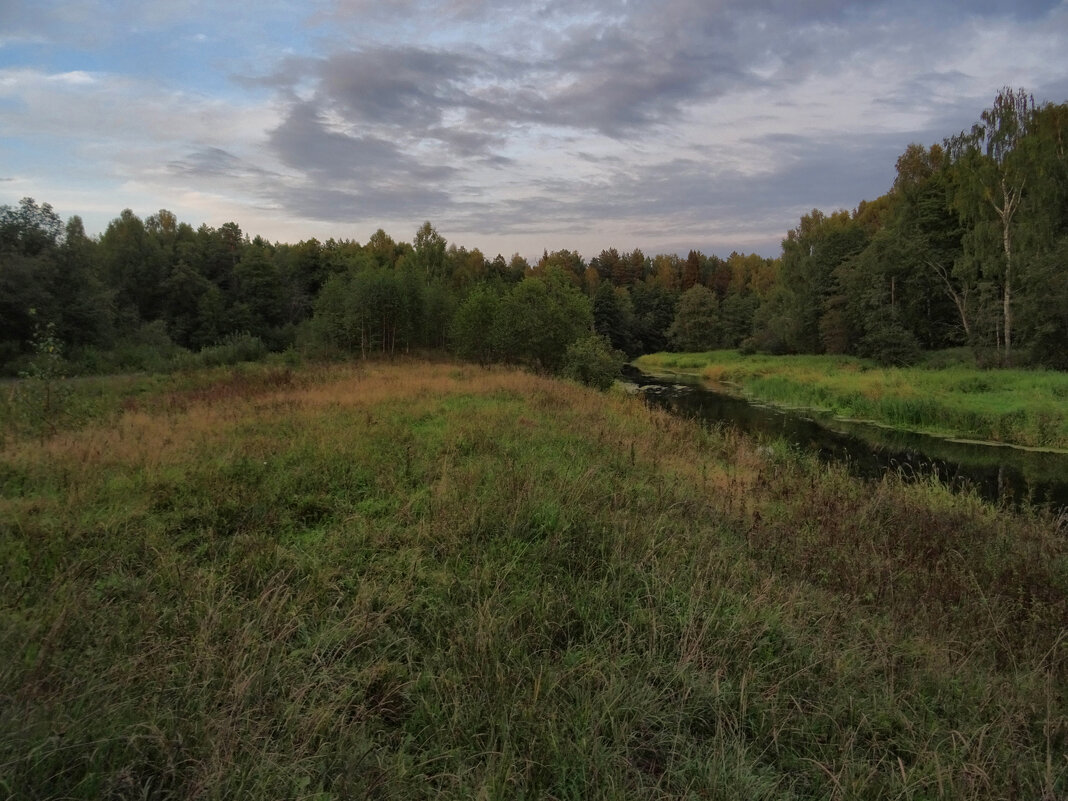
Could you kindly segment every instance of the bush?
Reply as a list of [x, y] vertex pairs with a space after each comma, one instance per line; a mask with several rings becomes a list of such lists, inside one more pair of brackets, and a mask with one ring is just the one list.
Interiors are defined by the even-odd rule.
[[161, 319], [148, 323], [142, 324], [138, 330], [122, 342], [106, 356], [106, 361], [110, 363], [106, 372], [127, 372], [142, 371], [150, 373], [162, 373], [171, 369], [176, 359], [188, 351], [174, 343], [168, 335], [165, 324]]
[[591, 335], [578, 340], [570, 345], [565, 354], [563, 372], [564, 376], [603, 391], [608, 389], [619, 375], [626, 356], [620, 351], [613, 349], [608, 338], [603, 335]]
[[267, 352], [267, 348], [261, 339], [248, 333], [235, 333], [229, 335], [216, 345], [204, 348], [195, 356], [195, 362], [201, 366], [209, 367], [231, 365], [242, 362], [257, 361], [263, 358]]

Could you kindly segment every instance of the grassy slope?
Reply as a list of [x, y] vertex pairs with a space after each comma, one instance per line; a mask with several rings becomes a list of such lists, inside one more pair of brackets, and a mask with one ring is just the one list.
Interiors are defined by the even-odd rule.
[[1060, 798], [1068, 795], [1068, 641], [1068, 550], [1062, 521], [1010, 517], [933, 487], [859, 484], [833, 470], [644, 408], [637, 400], [514, 372], [440, 364], [297, 372], [265, 371], [143, 395], [115, 419], [39, 442], [10, 441], [0, 454], [0, 794], [17, 798], [505, 798], [670, 797], [765, 798]]
[[747, 395], [765, 402], [827, 410], [844, 417], [874, 421], [900, 428], [1036, 447], [1068, 448], [1068, 374], [1033, 370], [983, 370], [960, 366], [940, 368], [882, 368], [856, 358], [833, 356], [742, 356], [736, 351], [715, 351], [706, 353], [663, 353], [640, 357], [635, 364], [645, 369], [675, 371], [699, 375], [708, 380], [738, 384]]

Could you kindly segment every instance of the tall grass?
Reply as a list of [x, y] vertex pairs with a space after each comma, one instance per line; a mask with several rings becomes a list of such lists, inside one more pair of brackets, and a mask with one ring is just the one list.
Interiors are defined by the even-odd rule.
[[1068, 448], [1068, 374], [1041, 370], [980, 369], [962, 365], [902, 368], [884, 368], [863, 360], [839, 356], [789, 356], [741, 355], [735, 351], [716, 351], [700, 354], [657, 354], [641, 357], [636, 363], [645, 369], [691, 373], [710, 381], [735, 385], [751, 397], [769, 403], [819, 409], [853, 419], [870, 420], [896, 427], [974, 439], [1037, 447]]
[[646, 409], [638, 400], [506, 370], [413, 364], [281, 373], [223, 374], [143, 393], [118, 414], [41, 441], [12, 438], [0, 455], [0, 791], [13, 798], [663, 798], [1059, 798], [1068, 793], [1068, 637], [1068, 554], [1063, 521], [1008, 515], [933, 486], [863, 485], [776, 444], [764, 446]]

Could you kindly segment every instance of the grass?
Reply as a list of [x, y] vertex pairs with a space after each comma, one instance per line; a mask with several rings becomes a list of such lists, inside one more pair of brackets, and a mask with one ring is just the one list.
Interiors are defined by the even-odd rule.
[[1068, 795], [1068, 521], [1006, 513], [931, 485], [862, 484], [774, 443], [759, 444], [647, 409], [635, 398], [501, 369], [414, 363], [284, 371], [264, 368], [167, 378], [117, 407], [45, 439], [11, 435], [0, 453], [0, 795], [13, 798], [795, 798], [1062, 798]]
[[767, 403], [823, 410], [850, 419], [868, 420], [899, 428], [971, 439], [1043, 448], [1068, 449], [1068, 374], [1041, 370], [999, 369], [983, 370], [961, 365], [900, 368], [884, 368], [867, 361], [845, 356], [790, 356], [742, 355], [735, 351], [714, 351], [705, 353], [663, 353], [640, 357], [635, 364], [646, 370], [689, 373], [711, 381], [735, 385], [748, 396]]

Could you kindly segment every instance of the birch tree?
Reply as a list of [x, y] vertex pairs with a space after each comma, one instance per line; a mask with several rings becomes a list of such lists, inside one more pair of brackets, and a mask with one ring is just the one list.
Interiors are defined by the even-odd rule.
[[1006, 86], [996, 97], [993, 106], [982, 113], [980, 120], [971, 129], [947, 140], [946, 145], [957, 169], [952, 202], [962, 221], [970, 230], [965, 245], [984, 273], [1000, 283], [1002, 311], [998, 346], [1005, 364], [1011, 364], [1014, 332], [1013, 301], [1014, 287], [1019, 277], [1015, 241], [1020, 220], [1019, 211], [1029, 184], [1030, 166], [1026, 148], [1021, 146], [1027, 136], [1035, 109], [1034, 98], [1021, 89], [1015, 91]]

